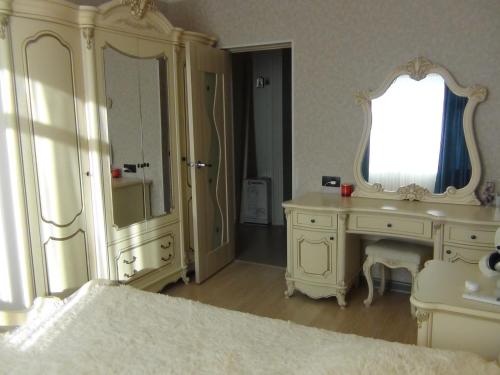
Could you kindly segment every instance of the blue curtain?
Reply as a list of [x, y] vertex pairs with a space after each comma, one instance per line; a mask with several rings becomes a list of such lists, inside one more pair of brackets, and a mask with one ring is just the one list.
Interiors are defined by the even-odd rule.
[[467, 147], [465, 141], [463, 126], [463, 114], [468, 98], [454, 95], [445, 84], [445, 89], [443, 115], [441, 145], [438, 169], [434, 193], [444, 193], [449, 185], [458, 188], [462, 188], [469, 182], [471, 174], [471, 165]]
[[362, 161], [361, 169], [362, 175], [367, 183], [369, 180], [369, 163], [370, 145], [370, 141], [369, 139], [366, 147], [365, 154]]

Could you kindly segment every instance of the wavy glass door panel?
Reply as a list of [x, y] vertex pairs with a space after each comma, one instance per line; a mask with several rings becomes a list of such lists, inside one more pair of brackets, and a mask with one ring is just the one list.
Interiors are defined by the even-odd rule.
[[191, 43], [187, 47], [187, 57], [189, 138], [192, 192], [193, 231], [196, 281], [201, 282], [216, 272], [234, 258], [234, 215], [233, 210], [234, 200], [233, 191], [231, 143], [232, 145], [231, 102], [230, 84], [231, 86], [230, 63], [227, 53], [213, 48]]
[[212, 72], [204, 72], [203, 77], [204, 89], [204, 114], [203, 119], [200, 123], [200, 132], [203, 137], [203, 141], [199, 148], [199, 152], [197, 156], [197, 160], [208, 161], [210, 167], [206, 169], [206, 175], [203, 179], [204, 194], [208, 198], [205, 203], [206, 215], [207, 220], [212, 223], [209, 230], [206, 233], [209, 238], [205, 238], [214, 250], [223, 244], [223, 237], [225, 229], [224, 223], [223, 208], [225, 208], [225, 200], [226, 190], [220, 188], [224, 181], [224, 170], [221, 161], [221, 145], [224, 141], [223, 136], [224, 132], [222, 114], [223, 116], [223, 108], [221, 108], [221, 97], [222, 91], [220, 88], [222, 77]]

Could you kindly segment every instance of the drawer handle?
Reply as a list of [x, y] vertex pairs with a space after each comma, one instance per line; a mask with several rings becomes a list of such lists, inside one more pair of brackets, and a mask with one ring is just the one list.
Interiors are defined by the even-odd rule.
[[446, 250], [447, 255], [448, 254], [451, 254], [451, 250]]
[[161, 260], [165, 262], [167, 262], [171, 260], [173, 256], [173, 254], [169, 254], [169, 256], [167, 258], [163, 257], [161, 257]]
[[311, 219], [310, 221], [311, 223], [315, 223], [317, 221], [315, 219]]
[[334, 237], [332, 236], [331, 235], [330, 240], [334, 240]]
[[473, 240], [474, 240], [478, 237], [476, 235], [472, 235], [469, 237]]
[[390, 228], [392, 227], [392, 223], [387, 223], [387, 227]]
[[500, 245], [496, 246], [496, 249], [499, 250], [500, 250]]
[[130, 278], [134, 276], [137, 272], [136, 268], [135, 270], [134, 268], [133, 271], [131, 274], [125, 273], [124, 274], [125, 277]]
[[171, 245], [172, 243], [169, 241], [167, 245], [162, 244], [159, 246], [163, 249], [168, 249]]
[[137, 256], [133, 256], [132, 258], [133, 259], [129, 261], [125, 259], [124, 258], [123, 263], [127, 264], [131, 264], [135, 262], [137, 258], [135, 257]]

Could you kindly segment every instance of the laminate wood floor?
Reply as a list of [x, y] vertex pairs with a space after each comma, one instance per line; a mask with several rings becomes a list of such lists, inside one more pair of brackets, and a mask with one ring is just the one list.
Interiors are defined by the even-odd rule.
[[410, 315], [409, 295], [390, 291], [381, 297], [376, 296], [371, 307], [367, 308], [362, 303], [367, 294], [367, 289], [363, 284], [348, 294], [348, 307], [343, 310], [339, 307], [335, 298], [314, 300], [298, 292], [288, 299], [284, 297], [285, 284], [283, 268], [240, 261], [235, 261], [199, 286], [192, 281], [188, 286], [180, 282], [166, 287], [161, 293], [191, 299], [215, 306], [272, 318], [287, 320], [300, 324], [340, 332], [412, 344], [416, 344], [417, 327], [416, 322]]

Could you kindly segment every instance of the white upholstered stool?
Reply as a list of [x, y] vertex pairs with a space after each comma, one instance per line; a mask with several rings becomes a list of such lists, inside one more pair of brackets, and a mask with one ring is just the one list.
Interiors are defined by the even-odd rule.
[[[421, 269], [424, 262], [429, 259], [433, 249], [429, 246], [393, 240], [384, 239], [371, 244], [366, 247], [366, 253], [367, 257], [363, 265], [363, 271], [368, 284], [369, 291], [368, 296], [364, 303], [367, 307], [371, 305], [373, 298], [373, 282], [371, 274], [371, 269], [373, 264], [378, 263], [382, 264], [382, 269], [381, 280], [378, 294], [383, 295], [385, 290], [386, 278], [386, 270], [384, 266], [391, 268], [405, 268], [411, 273], [412, 279], [412, 289], [417, 272]], [[412, 305], [412, 315], [414, 315], [414, 309]]]

